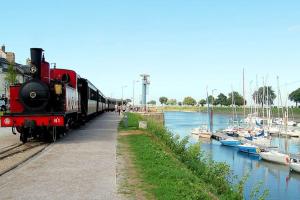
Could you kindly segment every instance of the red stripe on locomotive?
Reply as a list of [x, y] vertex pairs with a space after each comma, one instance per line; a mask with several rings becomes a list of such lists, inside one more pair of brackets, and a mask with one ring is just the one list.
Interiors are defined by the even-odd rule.
[[26, 116], [2, 116], [1, 119], [1, 126], [4, 127], [10, 127], [14, 126], [15, 127], [19, 127], [24, 126], [26, 120], [27, 121], [34, 121], [36, 126], [49, 126], [53, 127], [53, 126], [57, 127], [61, 127], [64, 126], [64, 116], [35, 116], [30, 115]]

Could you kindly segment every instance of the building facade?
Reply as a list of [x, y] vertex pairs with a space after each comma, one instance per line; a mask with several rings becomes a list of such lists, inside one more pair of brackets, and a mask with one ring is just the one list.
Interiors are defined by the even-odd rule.
[[5, 46], [3, 45], [0, 50], [0, 97], [9, 97], [9, 84], [6, 80], [6, 78], [8, 70], [9, 65], [11, 64], [13, 65], [16, 72], [16, 82], [18, 83], [22, 83], [28, 79], [30, 77], [25, 73], [28, 68], [28, 66], [15, 63], [15, 54], [12, 52], [6, 52], [5, 50]]

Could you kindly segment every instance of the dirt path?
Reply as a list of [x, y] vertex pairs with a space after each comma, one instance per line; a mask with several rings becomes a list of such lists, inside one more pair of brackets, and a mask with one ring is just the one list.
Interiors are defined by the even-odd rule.
[[139, 200], [154, 199], [151, 197], [143, 191], [142, 186], [142, 181], [139, 177], [139, 174], [133, 162], [134, 162], [134, 156], [132, 153], [128, 144], [125, 140], [125, 137], [131, 135], [135, 135], [144, 134], [144, 132], [139, 130], [134, 130], [132, 131], [126, 131], [120, 132], [118, 136], [117, 159], [118, 166], [117, 169], [117, 175], [118, 191], [121, 195], [123, 200], [124, 199], [130, 199]]

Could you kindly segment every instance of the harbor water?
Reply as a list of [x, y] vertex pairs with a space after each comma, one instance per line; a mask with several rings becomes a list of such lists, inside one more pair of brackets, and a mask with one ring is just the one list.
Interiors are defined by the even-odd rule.
[[[210, 141], [205, 141], [201, 141], [201, 147], [213, 160], [227, 163], [231, 168], [233, 175], [238, 177], [240, 179], [248, 174], [249, 176], [246, 184], [244, 193], [246, 199], [250, 199], [251, 192], [255, 186], [262, 182], [261, 190], [269, 190], [268, 200], [281, 200], [279, 199], [291, 200], [300, 199], [300, 175], [294, 172], [290, 172], [289, 167], [264, 161], [258, 157], [239, 152], [234, 148], [221, 146], [220, 142], [212, 140]], [[179, 134], [181, 137], [190, 136], [191, 129], [195, 128], [207, 123], [208, 118], [206, 113], [184, 112], [165, 112], [165, 126], [175, 134]], [[295, 154], [300, 153], [300, 138], [293, 138], [289, 139], [272, 137], [272, 145], [281, 147], [281, 151]], [[214, 131], [223, 129], [229, 126], [229, 122], [232, 117], [231, 115], [219, 114], [214, 114]], [[196, 138], [191, 137], [191, 142], [197, 142]]]

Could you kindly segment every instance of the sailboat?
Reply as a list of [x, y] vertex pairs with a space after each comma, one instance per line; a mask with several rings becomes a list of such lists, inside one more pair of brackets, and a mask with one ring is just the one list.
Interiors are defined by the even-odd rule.
[[200, 127], [192, 129], [191, 133], [194, 135], [197, 135], [201, 138], [211, 138], [212, 134], [211, 133], [208, 129], [207, 126], [204, 126]]
[[293, 171], [300, 173], [300, 159], [291, 159], [290, 164], [290, 170]]
[[[276, 163], [280, 164], [287, 165], [290, 163], [290, 156], [288, 154], [282, 153], [278, 151], [265, 149], [266, 150], [262, 150], [259, 154], [262, 159], [267, 161]], [[287, 123], [286, 123], [288, 120], [288, 110], [285, 114], [285, 118], [286, 120], [284, 121], [286, 126], [286, 131], [287, 131]], [[280, 88], [278, 90], [279, 96], [281, 100]], [[279, 88], [279, 79], [278, 81], [278, 88]], [[279, 131], [279, 137], [281, 133]], [[270, 129], [270, 124], [269, 127]]]
[[268, 151], [270, 150], [263, 150], [265, 151], [261, 151], [259, 154], [262, 159], [267, 161], [276, 163], [286, 165], [288, 165], [290, 161], [290, 159], [289, 155], [272, 150]]
[[221, 140], [220, 139], [220, 143], [225, 146], [234, 147], [239, 146], [237, 145], [241, 145], [241, 141], [233, 138], [229, 138]]
[[244, 143], [246, 144], [242, 144], [237, 146], [240, 152], [248, 153], [249, 154], [258, 155], [258, 154], [260, 151], [258, 147], [257, 146], [250, 143]]
[[239, 134], [243, 129], [244, 128], [240, 127], [240, 123], [237, 119], [237, 115], [235, 101], [233, 90], [232, 88], [231, 99], [232, 97], [232, 120], [231, 120], [228, 122], [233, 124], [231, 125], [222, 131], [224, 133], [231, 137], [238, 137], [241, 135]]
[[[191, 134], [196, 135], [198, 135], [200, 139], [201, 138], [205, 138], [210, 139], [212, 137], [212, 133], [211, 130], [208, 130], [208, 126], [206, 125], [204, 125], [204, 126], [192, 129]], [[212, 129], [212, 124], [211, 119], [212, 121], [210, 114], [210, 110], [208, 98], [208, 91], [207, 94], [207, 108], [208, 116], [210, 124], [210, 129]]]

